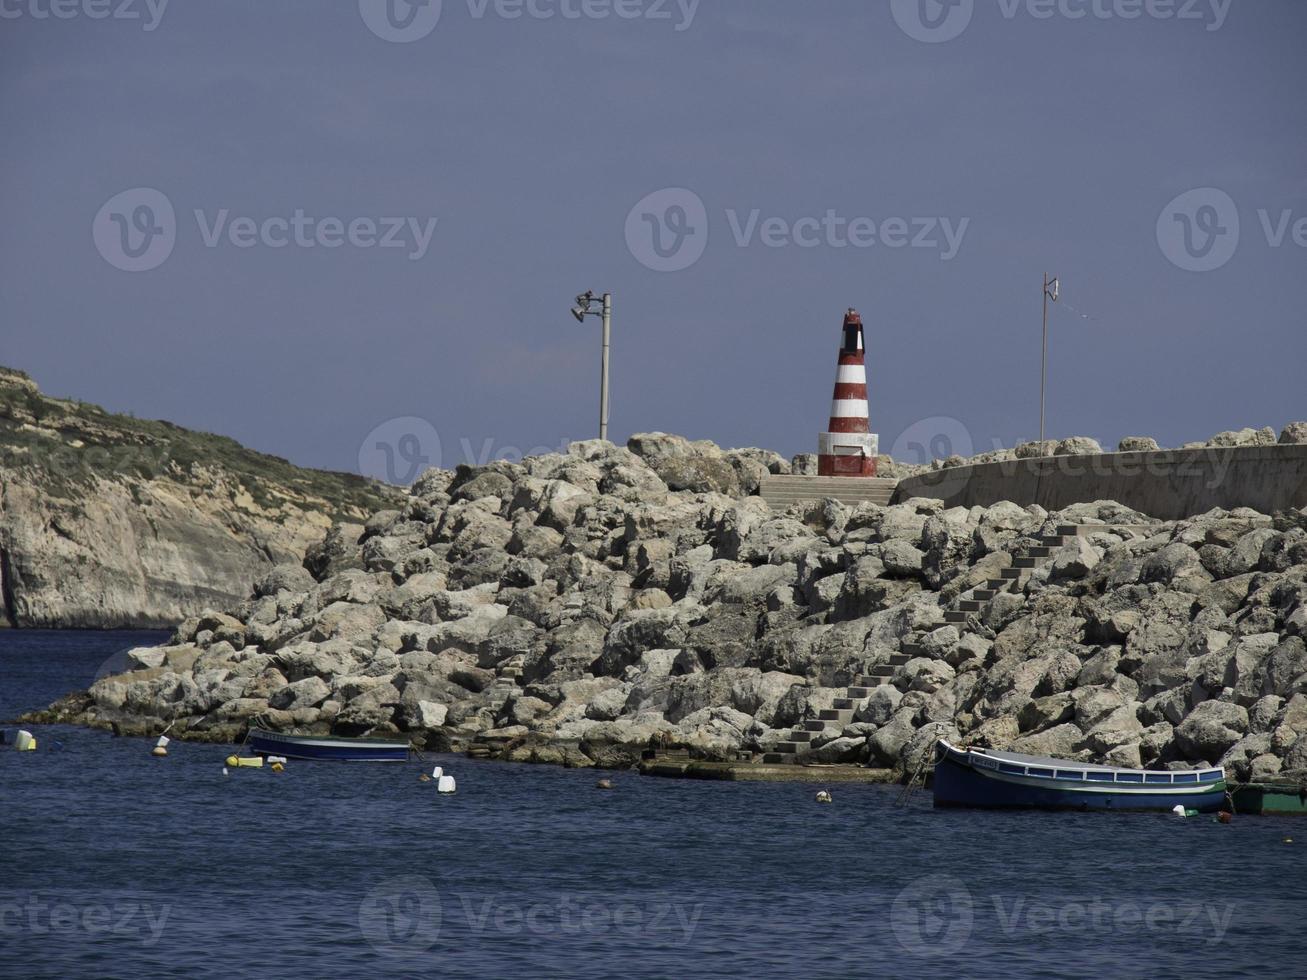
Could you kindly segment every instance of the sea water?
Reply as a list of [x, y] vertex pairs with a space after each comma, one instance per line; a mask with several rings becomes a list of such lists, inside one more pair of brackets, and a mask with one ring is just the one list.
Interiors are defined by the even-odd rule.
[[[599, 977], [1081, 977], [1307, 976], [1307, 822], [1242, 816], [1226, 827], [1205, 816], [934, 811], [925, 792], [897, 806], [898, 788], [833, 784], [831, 805], [814, 803], [815, 784], [680, 781], [609, 772], [616, 788], [598, 791], [596, 772], [432, 756], [404, 765], [290, 762], [284, 771], [222, 769], [233, 747], [171, 741], [165, 760], [150, 757], [153, 741], [58, 725], [36, 728], [37, 753], [0, 752], [0, 977]], [[122, 663], [123, 648], [164, 639], [160, 634], [0, 631], [0, 720], [40, 707]], [[458, 792], [446, 797], [418, 777], [438, 764], [457, 779]]]

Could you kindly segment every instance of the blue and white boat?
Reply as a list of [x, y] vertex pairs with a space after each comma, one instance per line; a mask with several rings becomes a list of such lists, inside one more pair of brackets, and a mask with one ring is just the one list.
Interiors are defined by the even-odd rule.
[[1153, 811], [1169, 811], [1178, 806], [1209, 813], [1220, 809], [1226, 797], [1225, 772], [1220, 768], [1177, 771], [1125, 769], [986, 749], [956, 747], [941, 739], [937, 744], [933, 786], [935, 807], [1018, 808]]
[[378, 762], [403, 762], [408, 759], [411, 746], [407, 740], [397, 740], [285, 734], [253, 728], [248, 732], [247, 743], [253, 753], [262, 756], [279, 756], [289, 758], [312, 760]]

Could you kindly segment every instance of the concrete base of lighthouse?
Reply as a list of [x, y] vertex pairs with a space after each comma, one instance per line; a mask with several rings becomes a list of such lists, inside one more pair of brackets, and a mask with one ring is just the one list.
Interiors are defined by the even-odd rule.
[[876, 459], [878, 452], [878, 435], [874, 433], [849, 433], [825, 432], [818, 435], [818, 475], [826, 477], [856, 477], [867, 478], [876, 476]]

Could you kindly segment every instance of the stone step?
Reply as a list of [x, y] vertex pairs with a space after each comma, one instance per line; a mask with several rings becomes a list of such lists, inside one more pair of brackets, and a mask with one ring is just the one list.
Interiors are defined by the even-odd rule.
[[985, 588], [997, 592], [1007, 591], [1011, 584], [1011, 580], [1007, 578], [1001, 577], [1000, 578], [990, 579], [986, 580]]
[[833, 699], [833, 707], [837, 710], [855, 710], [857, 706], [853, 699], [846, 697]]
[[968, 613], [958, 610], [946, 610], [944, 613], [944, 620], [948, 623], [964, 623], [967, 621]]
[[[1013, 560], [1012, 568], [1017, 569], [1032, 569], [1036, 567], [1037, 563], [1035, 558], [1027, 556], [1016, 556]], [[1006, 572], [1007, 568], [1002, 571]]]
[[890, 682], [890, 676], [881, 676], [877, 677], [865, 676], [858, 678], [859, 686], [872, 689], [886, 685]]
[[762, 760], [764, 764], [791, 764], [795, 762], [795, 756], [777, 752], [764, 753]]
[[988, 601], [994, 598], [998, 593], [998, 588], [979, 588], [973, 590], [971, 594], [973, 599], [981, 601]]
[[796, 755], [801, 751], [806, 751], [809, 747], [806, 743], [786, 742], [779, 742], [775, 747], [777, 752], [784, 754]]
[[[908, 663], [912, 656], [906, 653], [891, 653], [888, 659], [888, 666], [896, 667]], [[922, 655], [927, 655], [923, 653]]]
[[790, 732], [790, 741], [796, 743], [805, 742], [810, 742], [816, 732], [796, 728]]
[[974, 599], [964, 599], [958, 601], [958, 607], [960, 611], [969, 612], [978, 612], [982, 610], [983, 604], [981, 601]]
[[1031, 546], [1027, 547], [1025, 553], [1028, 557], [1037, 558], [1042, 558], [1049, 557], [1051, 553], [1051, 547], [1040, 545], [1038, 546]]
[[1043, 545], [1051, 547], [1060, 547], [1070, 542], [1075, 536], [1071, 535], [1053, 534], [1055, 535], [1041, 535], [1039, 539]]
[[874, 686], [869, 686], [855, 685], [847, 688], [847, 696], [852, 699], [857, 700], [863, 700], [870, 696], [871, 692], [874, 690]]
[[900, 649], [903, 656], [908, 659], [919, 657], [929, 656], [924, 647], [918, 643], [907, 642], [900, 645]]
[[866, 501], [882, 505], [888, 505], [898, 481], [884, 478], [828, 477], [777, 475], [764, 478], [758, 494], [774, 509], [783, 509], [794, 503], [831, 498], [850, 505]]
[[802, 724], [802, 728], [811, 733], [818, 733], [824, 730], [827, 726], [823, 721], [816, 719], [807, 719]]
[[840, 709], [833, 708], [819, 710], [818, 719], [822, 721], [834, 721], [843, 724], [847, 723], [852, 720], [853, 711], [849, 709]]
[[872, 678], [883, 678], [892, 677], [895, 670], [894, 666], [886, 664], [884, 665], [878, 665], [870, 669], [870, 673], [866, 676]]
[[1000, 574], [1003, 580], [1010, 582], [1021, 578], [1023, 571], [1021, 567], [1014, 566], [1007, 568], [1001, 569]]

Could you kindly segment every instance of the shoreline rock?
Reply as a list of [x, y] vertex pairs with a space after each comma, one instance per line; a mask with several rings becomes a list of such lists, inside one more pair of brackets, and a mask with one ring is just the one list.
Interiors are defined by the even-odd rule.
[[[1182, 521], [1157, 522], [1106, 500], [1053, 512], [1005, 503], [967, 509], [919, 498], [889, 507], [811, 501], [774, 514], [760, 498], [741, 495], [752, 478], [790, 466], [778, 456], [652, 433], [621, 447], [597, 441], [575, 443], [564, 453], [424, 474], [399, 507], [376, 512], [362, 524], [335, 526], [304, 563], [273, 568], [232, 613], [205, 612], [180, 624], [168, 647], [133, 652], [134, 671], [101, 679], [29, 720], [70, 721], [148, 735], [170, 723], [179, 739], [238, 740], [251, 723], [315, 733], [407, 733], [425, 748], [474, 748], [505, 759], [615, 768], [635, 765], [645, 751], [679, 749], [706, 761], [760, 756], [843, 697], [843, 688], [911, 650], [885, 685], [857, 705], [853, 720], [812, 731], [811, 759], [910, 769], [940, 730], [981, 745], [1131, 766], [1226, 765], [1236, 778], [1307, 770], [1307, 512], [1215, 511]], [[944, 620], [958, 596], [1014, 567], [1014, 558], [1062, 523], [1093, 526], [961, 623]], [[1041, 451], [1092, 451], [1078, 441]]]

